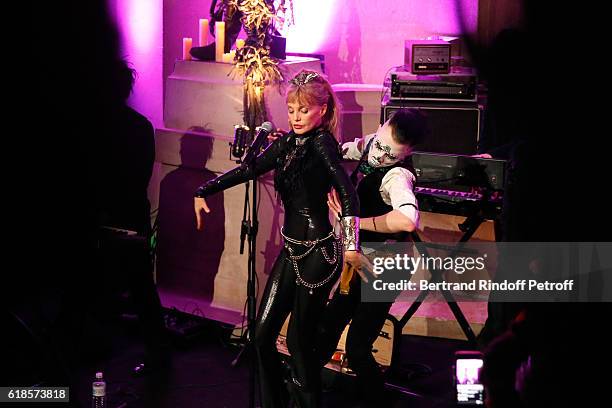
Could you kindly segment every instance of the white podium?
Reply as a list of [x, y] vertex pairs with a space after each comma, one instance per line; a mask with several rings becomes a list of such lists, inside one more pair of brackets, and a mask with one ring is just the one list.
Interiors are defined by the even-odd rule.
[[[233, 125], [243, 124], [243, 78], [238, 76], [233, 79], [228, 75], [234, 65], [213, 62], [195, 61], [176, 61], [174, 72], [167, 78], [164, 108], [164, 123], [167, 128], [185, 130], [195, 126], [202, 127], [214, 134], [228, 136], [233, 135]], [[287, 112], [283, 86], [279, 87], [266, 87], [264, 94], [269, 120], [276, 125], [283, 128], [287, 128]], [[320, 60], [312, 58], [298, 57], [292, 57], [278, 66], [286, 81], [290, 79], [301, 69], [308, 69], [321, 72]]]
[[[245, 193], [245, 187], [241, 185], [212, 196], [208, 200], [212, 212], [204, 217], [204, 231], [196, 231], [193, 207], [193, 194], [198, 185], [236, 166], [229, 156], [229, 143], [233, 138], [234, 125], [243, 123], [243, 89], [241, 77], [230, 78], [228, 74], [232, 68], [230, 64], [196, 61], [176, 61], [174, 72], [167, 78], [164, 106], [164, 128], [156, 129], [156, 165], [150, 187], [151, 208], [157, 209], [158, 239], [156, 278], [164, 307], [176, 307], [187, 312], [202, 311], [207, 317], [234, 324], [240, 321], [246, 298], [248, 249], [245, 242], [244, 255], [239, 254], [240, 231]], [[261, 295], [274, 260], [282, 245], [279, 229], [283, 221], [283, 210], [274, 191], [272, 174], [260, 178], [259, 229], [257, 248], [258, 301]], [[269, 119], [278, 127], [288, 129], [287, 110], [283, 87], [267, 87], [264, 94]], [[287, 81], [303, 68], [322, 72], [320, 61], [312, 58], [294, 57], [280, 64], [280, 69]]]

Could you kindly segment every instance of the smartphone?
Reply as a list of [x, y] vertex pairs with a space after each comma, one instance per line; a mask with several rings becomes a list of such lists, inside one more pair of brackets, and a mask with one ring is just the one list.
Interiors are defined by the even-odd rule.
[[455, 356], [456, 360], [455, 369], [456, 402], [458, 406], [469, 406], [484, 405], [484, 387], [481, 381], [481, 372], [483, 364], [483, 360], [482, 353], [475, 351], [456, 351]]

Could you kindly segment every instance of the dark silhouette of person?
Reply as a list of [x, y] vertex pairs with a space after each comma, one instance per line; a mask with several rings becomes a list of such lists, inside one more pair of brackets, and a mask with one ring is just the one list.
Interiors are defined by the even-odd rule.
[[[505, 29], [497, 35], [487, 52], [483, 72], [489, 86], [488, 105], [485, 117], [483, 136], [479, 143], [479, 151], [492, 157], [509, 161], [502, 214], [496, 222], [496, 240], [503, 242], [515, 242], [535, 240], [533, 234], [534, 230], [526, 226], [526, 220], [530, 215], [528, 203], [529, 191], [533, 186], [529, 181], [527, 170], [532, 163], [528, 162], [527, 152], [533, 149], [533, 140], [529, 140], [531, 130], [529, 117], [532, 113], [525, 88], [529, 82], [529, 74], [521, 65], [519, 56], [527, 55], [528, 37], [524, 31], [516, 29]], [[510, 323], [525, 305], [515, 302], [504, 301], [505, 292], [494, 292], [490, 295], [487, 320], [478, 340], [484, 345], [508, 329]], [[517, 256], [500, 247], [500, 265], [495, 275], [495, 280], [499, 282], [509, 279], [529, 279], [527, 263], [516, 262]]]
[[[587, 101], [599, 87], [577, 86], [564, 70], [572, 64], [531, 65], [528, 61], [557, 61], [566, 52], [568, 43], [575, 35], [564, 29], [568, 22], [581, 29], [583, 7], [555, 7], [555, 19], [548, 19], [549, 7], [541, 2], [524, 0], [522, 4], [525, 19], [521, 28], [501, 31], [492, 45], [478, 54], [486, 58], [476, 58], [479, 69], [489, 81], [491, 119], [489, 133], [484, 135], [483, 150], [498, 158], [505, 151], [511, 166], [504, 199], [502, 237], [504, 241], [524, 243], [522, 257], [528, 261], [543, 261], [541, 254], [525, 250], [534, 242], [588, 242], [609, 240], [605, 235], [611, 229], [606, 225], [609, 203], [588, 195], [603, 184], [602, 176], [610, 172], [597, 168], [606, 162], [597, 156], [608, 151], [598, 148], [599, 139], [590, 127], [599, 123]], [[491, 303], [484, 353], [483, 378], [489, 408], [601, 406], [601, 401], [595, 367], [600, 364], [610, 341], [597, 330], [610, 314], [610, 303], [581, 302], [531, 303]], [[506, 269], [496, 279], [523, 279], [529, 270], [526, 265], [509, 261], [515, 254], [510, 252], [498, 262]], [[587, 34], [589, 30], [579, 30], [582, 38], [597, 38]], [[597, 26], [590, 18], [588, 25]], [[556, 40], [549, 41], [553, 32]]]
[[[102, 329], [90, 337], [83, 336], [91, 329], [91, 310], [102, 306], [92, 302], [92, 294], [98, 291], [99, 276], [96, 272], [98, 232], [98, 198], [101, 150], [121, 101], [116, 96], [116, 71], [112, 68], [119, 55], [119, 36], [109, 16], [106, 1], [94, 0], [86, 2], [71, 1], [54, 4], [44, 4], [13, 14], [13, 22], [30, 21], [32, 40], [44, 38], [53, 46], [39, 48], [36, 52], [37, 68], [23, 65], [14, 69], [32, 81], [12, 81], [18, 90], [9, 105], [17, 112], [11, 112], [8, 124], [20, 124], [20, 137], [11, 138], [21, 146], [7, 147], [16, 163], [13, 180], [16, 190], [8, 189], [5, 194], [15, 206], [6, 212], [8, 223], [6, 233], [15, 244], [10, 250], [12, 272], [3, 285], [9, 296], [1, 296], [11, 312], [8, 324], [3, 324], [3, 338], [12, 347], [4, 349], [9, 356], [4, 384], [29, 385], [69, 386], [71, 391], [78, 389], [76, 371], [95, 353], [98, 358], [107, 343]], [[69, 406], [80, 406], [72, 394]], [[12, 230], [12, 221], [19, 227]]]
[[113, 125], [115, 130], [108, 134], [105, 146], [104, 158], [108, 161], [108, 167], [103, 170], [104, 177], [101, 181], [101, 208], [100, 223], [138, 232], [141, 236], [149, 236], [151, 232], [150, 211], [150, 205], [147, 196], [147, 189], [151, 177], [155, 154], [154, 135], [154, 129], [150, 121], [125, 103], [130, 95], [134, 80], [134, 71], [123, 61], [117, 61], [117, 84], [123, 104], [117, 107]]
[[116, 280], [124, 278], [140, 321], [145, 346], [146, 358], [134, 370], [138, 375], [156, 369], [166, 369], [169, 362], [169, 353], [160, 300], [154, 282], [150, 246], [151, 229], [150, 208], [147, 191], [152, 172], [155, 155], [154, 127], [148, 119], [127, 105], [127, 100], [132, 90], [135, 77], [135, 73], [124, 60], [117, 60], [113, 68], [116, 70], [116, 95], [122, 103], [116, 105], [112, 123], [102, 149], [102, 165], [99, 190], [99, 220], [102, 228], [110, 227], [136, 232], [133, 238], [112, 232], [101, 239], [101, 255], [103, 267], [113, 273]]

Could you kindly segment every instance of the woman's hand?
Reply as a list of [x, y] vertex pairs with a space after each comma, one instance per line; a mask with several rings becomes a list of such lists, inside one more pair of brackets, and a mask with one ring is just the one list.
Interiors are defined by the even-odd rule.
[[206, 212], [206, 213], [210, 213], [210, 210], [204, 198], [198, 197], [194, 197], [194, 208], [196, 216], [196, 226], [198, 230], [202, 230], [203, 226], [203, 217], [202, 210]]
[[327, 194], [328, 198], [327, 204], [333, 214], [335, 218], [339, 220], [342, 216], [342, 210], [339, 198], [337, 192], [332, 187], [332, 190]]
[[357, 272], [360, 276], [363, 282], [367, 283], [368, 279], [366, 271], [370, 273], [373, 277], [377, 277], [376, 276], [373, 271], [373, 267], [369, 260], [362, 253], [358, 251], [344, 251], [344, 268], [350, 268]]
[[288, 132], [282, 129], [278, 128], [276, 130], [269, 135], [267, 137], [268, 142], [271, 143], [275, 141], [279, 138], [284, 136], [289, 133]]

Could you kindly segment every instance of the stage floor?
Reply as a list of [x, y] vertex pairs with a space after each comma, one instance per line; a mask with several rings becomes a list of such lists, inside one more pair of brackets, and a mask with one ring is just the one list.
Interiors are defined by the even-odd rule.
[[[435, 302], [429, 301], [424, 302], [403, 329], [403, 334], [408, 334], [432, 337], [438, 337], [451, 339], [464, 340], [465, 337], [447, 304], [442, 299]], [[205, 317], [212, 320], [238, 326], [243, 324], [243, 318], [241, 313], [231, 310], [215, 307], [209, 299], [195, 298], [158, 288], [163, 307], [175, 308], [182, 312]], [[479, 303], [473, 302], [459, 302], [459, 306], [476, 335], [481, 331], [487, 316], [487, 304], [483, 302]], [[390, 314], [400, 319], [410, 307], [410, 303], [396, 302], [390, 310]]]
[[[71, 392], [71, 397], [85, 407], [90, 406], [91, 382], [97, 370], [104, 371], [107, 382], [108, 408], [189, 408], [194, 407], [219, 408], [248, 407], [248, 368], [246, 361], [234, 369], [231, 364], [238, 352], [237, 348], [229, 345], [219, 330], [213, 330], [188, 346], [173, 349], [173, 366], [166, 378], [154, 381], [131, 377], [130, 370], [141, 358], [143, 349], [136, 328], [123, 324], [116, 327], [109, 327], [107, 333], [111, 342], [108, 357], [97, 362], [85, 361], [77, 373], [76, 383]], [[443, 408], [452, 406], [453, 391], [451, 377], [454, 351], [467, 346], [465, 342], [452, 340], [403, 335], [400, 345], [400, 374], [389, 380], [389, 384], [405, 386], [411, 391], [422, 395], [422, 399], [395, 391], [388, 391], [394, 402], [390, 407]], [[346, 408], [357, 406], [356, 396], [357, 390], [353, 378], [324, 369], [325, 391], [323, 395], [323, 407]], [[432, 371], [428, 376], [410, 378], [411, 369], [421, 364], [425, 365]]]

